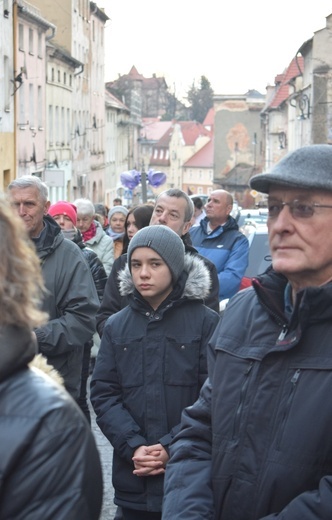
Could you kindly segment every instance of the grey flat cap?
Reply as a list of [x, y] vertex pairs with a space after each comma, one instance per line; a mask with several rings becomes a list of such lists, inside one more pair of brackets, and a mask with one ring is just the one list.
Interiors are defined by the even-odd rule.
[[270, 173], [264, 173], [253, 176], [250, 181], [251, 188], [263, 193], [269, 193], [270, 185], [276, 185], [308, 189], [319, 189], [332, 191], [332, 146], [325, 144], [318, 144], [303, 147], [289, 153], [274, 166]]

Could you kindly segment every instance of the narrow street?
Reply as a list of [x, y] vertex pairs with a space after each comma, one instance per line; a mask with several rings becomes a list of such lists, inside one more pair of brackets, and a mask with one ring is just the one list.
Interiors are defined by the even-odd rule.
[[104, 482], [104, 493], [102, 513], [99, 520], [113, 520], [116, 511], [116, 507], [113, 502], [112, 472], [112, 456], [113, 450], [111, 445], [104, 435], [102, 433], [96, 423], [95, 419], [95, 415], [89, 400], [92, 428], [100, 455], [102, 465]]

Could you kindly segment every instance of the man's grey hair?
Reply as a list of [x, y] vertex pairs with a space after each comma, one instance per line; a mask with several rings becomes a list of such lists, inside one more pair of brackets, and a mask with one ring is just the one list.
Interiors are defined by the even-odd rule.
[[19, 178], [15, 179], [8, 185], [7, 190], [10, 191], [17, 188], [21, 189], [32, 188], [30, 187], [37, 188], [39, 193], [41, 201], [48, 202], [48, 188], [46, 184], [38, 177], [33, 175], [26, 175]]
[[192, 218], [194, 214], [194, 205], [191, 199], [190, 198], [183, 190], [175, 188], [171, 188], [159, 194], [156, 200], [156, 204], [161, 196], [175, 197], [178, 198], [183, 198], [186, 202], [185, 218], [185, 222], [189, 222]]
[[93, 203], [89, 199], [85, 198], [79, 198], [74, 201], [74, 205], [76, 206], [77, 210], [77, 214], [78, 214], [91, 217], [95, 215], [95, 208]]

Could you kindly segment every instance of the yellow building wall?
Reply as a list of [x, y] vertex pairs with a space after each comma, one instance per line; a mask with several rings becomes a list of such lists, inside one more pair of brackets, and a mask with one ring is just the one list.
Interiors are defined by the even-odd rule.
[[13, 133], [0, 132], [0, 192], [2, 192], [6, 189], [8, 185], [15, 177], [15, 160], [14, 141], [14, 137]]

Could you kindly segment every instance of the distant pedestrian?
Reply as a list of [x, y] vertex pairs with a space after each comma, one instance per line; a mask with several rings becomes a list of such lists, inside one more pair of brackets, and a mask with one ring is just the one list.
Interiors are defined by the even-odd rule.
[[114, 260], [114, 247], [113, 242], [103, 229], [102, 225], [95, 218], [95, 209], [93, 204], [89, 199], [82, 198], [74, 200], [74, 204], [77, 209], [77, 226], [81, 233], [84, 241], [88, 247], [94, 250], [103, 264], [107, 275], [110, 273]]
[[122, 199], [118, 197], [117, 197], [113, 199], [113, 206], [122, 206]]
[[122, 507], [123, 520], [156, 520], [161, 518], [164, 473], [168, 458], [168, 446], [178, 429], [182, 410], [186, 406], [193, 404], [206, 377], [207, 369], [207, 343], [219, 319], [219, 315], [203, 305], [202, 301], [208, 293], [211, 282], [209, 272], [201, 259], [185, 252], [181, 238], [170, 228], [156, 225], [146, 227], [137, 232], [128, 245], [128, 263], [120, 275], [121, 293], [128, 295], [129, 305], [109, 318], [105, 326], [100, 349], [91, 381], [91, 400], [97, 416], [97, 422], [104, 434], [113, 445], [113, 483], [115, 491], [115, 503]]
[[199, 225], [201, 220], [205, 218], [206, 214], [204, 209], [204, 205], [202, 199], [198, 196], [196, 197], [192, 197], [192, 200], [195, 208], [194, 210], [194, 214], [192, 227], [198, 226]]
[[128, 214], [128, 209], [122, 206], [118, 205], [110, 209], [108, 215], [108, 222], [109, 226], [106, 232], [108, 236], [112, 238], [114, 246], [114, 257], [115, 259], [122, 255], [123, 247], [123, 242], [125, 234], [125, 224], [126, 218]]
[[190, 234], [193, 246], [197, 249], [199, 253], [207, 258], [215, 264], [218, 273], [219, 285], [219, 301], [232, 297], [239, 289], [241, 281], [248, 263], [249, 247], [247, 238], [241, 233], [235, 220], [230, 214], [233, 207], [233, 198], [229, 192], [220, 189], [212, 192], [205, 207], [206, 217], [200, 221], [199, 226], [191, 227]]
[[94, 203], [95, 213], [95, 219], [99, 221], [102, 226], [103, 230], [106, 231], [108, 227], [108, 208], [102, 203], [96, 203], [95, 205]]

